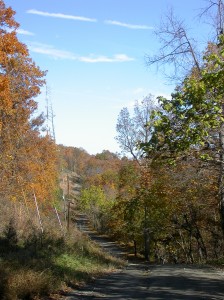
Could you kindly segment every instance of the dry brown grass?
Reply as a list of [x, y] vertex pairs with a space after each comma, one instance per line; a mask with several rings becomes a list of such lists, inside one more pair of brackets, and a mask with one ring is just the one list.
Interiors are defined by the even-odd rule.
[[23, 299], [31, 299], [37, 295], [43, 295], [54, 291], [56, 286], [59, 287], [58, 283], [56, 284], [52, 277], [52, 274], [48, 272], [41, 272], [35, 271], [31, 269], [26, 269], [26, 268], [18, 270], [14, 270], [8, 267], [7, 275], [5, 274], [4, 290], [2, 292], [2, 299], [12, 300]]
[[104, 253], [85, 236], [76, 229], [71, 226], [70, 235], [63, 236], [55, 216], [50, 214], [43, 216], [44, 232], [42, 235], [35, 217], [35, 211], [33, 214], [33, 220], [28, 218], [24, 207], [19, 205], [19, 208], [12, 203], [6, 204], [4, 201], [0, 202], [0, 217], [2, 221], [0, 228], [0, 299], [4, 300], [33, 299], [39, 296], [47, 295], [68, 286], [75, 286], [81, 282], [84, 282], [120, 266], [122, 262]]

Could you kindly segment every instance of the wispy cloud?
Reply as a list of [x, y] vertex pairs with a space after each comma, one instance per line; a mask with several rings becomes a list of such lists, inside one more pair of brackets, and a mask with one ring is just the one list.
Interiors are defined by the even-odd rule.
[[40, 43], [28, 43], [28, 47], [30, 51], [41, 54], [46, 55], [54, 59], [64, 59], [75, 60], [77, 59], [75, 55], [72, 53], [68, 51], [60, 50], [53, 47], [53, 46]]
[[[33, 34], [32, 32], [19, 28], [17, 30], [16, 28], [16, 33], [19, 34], [23, 35], [34, 36], [34, 32]], [[13, 30], [10, 28], [6, 28], [6, 31], [10, 33], [14, 31], [15, 30]]]
[[31, 32], [20, 28], [21, 29], [18, 29], [16, 30], [18, 34], [26, 35], [33, 36], [34, 36], [34, 33]]
[[41, 54], [46, 55], [54, 59], [62, 59], [78, 61], [88, 63], [106, 63], [125, 62], [132, 61], [135, 59], [124, 54], [117, 54], [111, 57], [107, 56], [98, 56], [94, 55], [86, 56], [82, 56], [76, 55], [71, 52], [54, 48], [53, 46], [39, 43], [29, 43], [28, 46], [29, 50], [33, 52]]
[[123, 27], [125, 27], [131, 29], [145, 29], [149, 30], [154, 28], [153, 27], [145, 25], [137, 25], [125, 23], [119, 21], [111, 20], [106, 20], [104, 21], [106, 24], [113, 25]]
[[94, 56], [84, 57], [79, 57], [78, 60], [83, 62], [92, 63], [109, 62], [109, 63], [118, 62], [125, 62], [132, 61], [135, 59], [131, 57], [130, 57], [125, 54], [117, 54], [111, 57], [105, 56], [100, 56], [92, 57]]
[[97, 19], [93, 18], [91, 18], [80, 16], [69, 15], [60, 13], [53, 13], [45, 12], [33, 9], [27, 10], [27, 13], [38, 15], [46, 17], [51, 17], [55, 18], [68, 19], [78, 21], [93, 22], [97, 22]]

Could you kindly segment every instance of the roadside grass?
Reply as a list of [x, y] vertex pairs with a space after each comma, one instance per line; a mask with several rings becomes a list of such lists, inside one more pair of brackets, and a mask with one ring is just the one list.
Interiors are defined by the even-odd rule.
[[0, 299], [4, 300], [33, 299], [61, 291], [65, 290], [69, 287], [76, 287], [106, 272], [109, 272], [122, 266], [124, 262], [105, 253], [94, 243], [90, 241], [88, 237], [82, 234], [74, 227], [71, 234], [65, 237], [53, 231], [46, 232], [43, 234], [36, 230], [31, 233], [25, 238], [18, 238], [16, 230], [12, 228], [9, 233], [9, 225], [7, 229], [0, 239]]
[[222, 257], [222, 258], [210, 260], [207, 261], [206, 264], [216, 268], [222, 269], [223, 271], [224, 267], [224, 257]]

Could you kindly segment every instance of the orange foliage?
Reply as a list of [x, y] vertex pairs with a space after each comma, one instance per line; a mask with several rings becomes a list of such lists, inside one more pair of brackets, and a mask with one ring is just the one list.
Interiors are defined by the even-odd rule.
[[38, 68], [29, 56], [28, 48], [17, 39], [16, 29], [20, 26], [14, 19], [15, 12], [10, 8], [6, 8], [4, 2], [0, 0], [0, 103], [0, 194], [7, 198], [18, 200], [25, 195], [30, 196], [34, 189], [36, 194], [42, 201], [52, 198], [52, 194], [55, 189], [57, 176], [56, 163], [57, 156], [55, 143], [48, 137], [42, 137], [39, 132], [43, 121], [39, 122], [40, 118], [34, 118], [33, 114], [37, 109], [37, 102], [33, 99], [40, 94], [40, 89], [45, 83], [43, 78], [45, 73]]

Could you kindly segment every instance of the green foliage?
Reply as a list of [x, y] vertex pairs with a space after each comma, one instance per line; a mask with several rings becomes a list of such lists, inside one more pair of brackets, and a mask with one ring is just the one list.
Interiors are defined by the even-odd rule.
[[154, 128], [154, 132], [151, 141], [140, 145], [146, 154], [158, 151], [162, 152], [167, 151], [174, 153], [187, 150], [192, 147], [202, 147], [208, 138], [212, 130], [219, 130], [223, 120], [223, 104], [224, 90], [223, 86], [224, 68], [223, 70], [224, 62], [223, 58], [224, 48], [224, 37], [221, 35], [217, 46], [213, 44], [209, 44], [203, 59], [204, 63], [201, 72], [195, 69], [191, 70], [191, 73], [176, 90], [172, 95], [171, 99], [167, 99], [163, 97], [157, 97], [161, 106], [161, 111], [152, 113]]
[[[195, 174], [195, 169], [193, 168], [192, 178], [188, 178], [187, 183], [185, 177], [180, 177], [180, 187], [176, 187], [177, 193], [176, 198], [173, 203], [176, 201], [176, 208], [179, 212], [179, 217], [174, 210], [173, 219], [174, 228], [178, 229], [181, 236], [180, 244], [186, 255], [188, 261], [193, 262], [195, 258], [191, 252], [195, 242], [199, 250], [198, 259], [203, 260], [207, 259], [208, 253], [206, 247], [209, 248], [208, 244], [205, 246], [204, 240], [209, 239], [209, 229], [211, 235], [212, 253], [218, 255], [216, 249], [221, 249], [217, 236], [220, 238], [220, 229], [222, 228], [224, 233], [224, 219], [223, 176], [223, 166], [219, 171], [219, 177], [216, 170], [210, 170], [209, 175], [205, 173], [205, 167], [208, 168], [208, 163], [214, 162], [223, 165], [224, 151], [222, 138], [224, 124], [223, 109], [224, 89], [223, 85], [224, 71], [224, 37], [223, 34], [219, 37], [219, 43], [215, 44], [209, 43], [203, 58], [201, 69], [197, 68], [193, 68], [190, 73], [184, 80], [181, 85], [176, 88], [170, 99], [162, 97], [158, 98], [161, 108], [159, 112], [154, 112], [151, 117], [154, 127], [154, 131], [151, 140], [147, 143], [142, 142], [140, 145], [147, 157], [152, 158], [159, 163], [162, 159], [166, 161], [175, 161], [183, 166], [188, 167], [185, 162], [190, 156], [194, 164], [198, 164], [196, 159], [200, 158], [202, 164], [207, 164], [200, 167], [198, 172], [203, 173], [202, 178]], [[217, 210], [209, 219], [206, 209], [210, 211], [211, 203], [215, 203], [217, 207], [220, 202], [220, 214], [221, 220], [218, 218], [219, 225], [213, 218], [217, 218]], [[204, 179], [213, 180], [214, 173], [216, 180], [212, 186]], [[210, 227], [204, 231], [203, 222]], [[175, 239], [179, 239], [175, 232]], [[192, 180], [193, 176], [198, 180]], [[218, 200], [218, 189], [220, 199]], [[180, 207], [184, 211], [179, 211]], [[194, 242], [190, 241], [193, 237]]]
[[88, 215], [93, 227], [97, 230], [99, 231], [103, 231], [107, 222], [107, 213], [112, 204], [111, 200], [107, 198], [105, 193], [102, 187], [96, 186], [91, 186], [88, 188], [86, 188], [81, 191], [80, 201], [79, 203], [79, 207]]
[[83, 190], [82, 189], [80, 200], [80, 206], [82, 209], [90, 211], [97, 207], [102, 207], [106, 205], [106, 199], [105, 194], [101, 187], [93, 186], [89, 187], [91, 188], [87, 188]]

